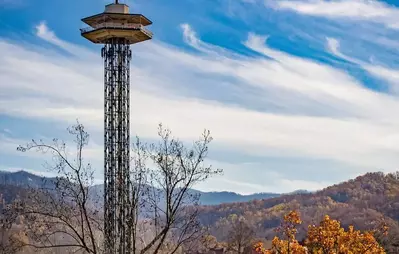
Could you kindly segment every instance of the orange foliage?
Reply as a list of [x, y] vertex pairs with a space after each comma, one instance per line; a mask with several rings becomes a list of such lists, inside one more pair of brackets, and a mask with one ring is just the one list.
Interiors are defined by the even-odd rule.
[[[327, 214], [321, 222], [319, 226], [313, 225], [309, 226], [304, 246], [299, 243], [296, 239], [295, 236], [297, 232], [296, 226], [302, 223], [299, 215], [296, 211], [292, 211], [285, 216], [282, 226], [282, 230], [287, 240], [282, 240], [277, 237], [274, 238], [272, 242], [272, 248], [268, 250], [264, 248], [262, 243], [257, 243], [254, 247], [254, 252], [261, 254], [305, 254], [309, 253], [316, 254], [354, 254], [358, 253], [367, 254], [385, 254], [384, 250], [379, 244], [374, 237], [374, 231], [361, 233], [352, 226], [349, 227], [348, 231], [342, 228], [339, 221], [330, 219], [330, 218]], [[384, 231], [388, 228], [384, 227]]]
[[283, 223], [281, 228], [286, 238], [290, 240], [295, 240], [295, 236], [297, 232], [296, 226], [302, 223], [299, 213], [296, 211], [292, 211], [285, 215], [284, 218]]
[[320, 226], [310, 225], [307, 236], [306, 245], [316, 253], [353, 253], [374, 254], [385, 253], [384, 249], [379, 244], [374, 237], [373, 232], [367, 232], [363, 233], [354, 229], [353, 225], [349, 227], [348, 231], [345, 231], [340, 225], [339, 221], [330, 219], [329, 216], [325, 216], [324, 220], [320, 224]]

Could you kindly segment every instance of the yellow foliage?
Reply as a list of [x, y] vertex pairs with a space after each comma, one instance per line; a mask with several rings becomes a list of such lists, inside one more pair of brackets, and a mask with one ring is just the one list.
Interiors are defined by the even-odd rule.
[[282, 211], [285, 207], [285, 205], [283, 204], [278, 204], [270, 208], [270, 211], [277, 212]]
[[373, 232], [365, 232], [363, 233], [358, 230], [355, 230], [353, 226], [349, 227], [348, 231], [341, 227], [340, 222], [336, 220], [332, 220], [327, 214], [317, 227], [315, 224], [308, 227], [307, 237], [303, 246], [295, 239], [296, 232], [296, 226], [302, 223], [299, 215], [296, 211], [292, 211], [284, 216], [284, 220], [282, 225], [282, 229], [287, 240], [282, 240], [277, 237], [274, 238], [272, 242], [272, 247], [269, 251], [264, 248], [262, 243], [257, 243], [254, 247], [255, 252], [261, 254], [331, 254], [385, 254], [384, 250], [375, 239]]

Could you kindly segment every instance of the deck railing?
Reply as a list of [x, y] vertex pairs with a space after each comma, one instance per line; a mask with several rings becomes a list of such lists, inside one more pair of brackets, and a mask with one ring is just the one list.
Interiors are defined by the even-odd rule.
[[108, 23], [102, 23], [100, 24], [94, 25], [91, 27], [81, 28], [80, 30], [82, 34], [85, 33], [93, 31], [99, 29], [134, 29], [142, 31], [144, 33], [150, 37], [154, 36], [153, 35], [153, 33], [145, 28], [143, 25], [139, 24], [128, 24]]

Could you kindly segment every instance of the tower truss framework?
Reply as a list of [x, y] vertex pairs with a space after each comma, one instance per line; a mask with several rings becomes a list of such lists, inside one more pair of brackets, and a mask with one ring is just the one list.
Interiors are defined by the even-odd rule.
[[123, 38], [111, 38], [104, 46], [102, 50], [102, 56], [104, 60], [104, 149], [104, 217], [105, 245], [108, 253], [131, 253], [131, 234], [129, 225], [130, 211], [130, 183], [129, 179], [130, 171], [130, 158], [129, 154], [130, 142], [130, 124], [129, 120], [130, 114], [130, 68], [131, 52], [130, 47]]

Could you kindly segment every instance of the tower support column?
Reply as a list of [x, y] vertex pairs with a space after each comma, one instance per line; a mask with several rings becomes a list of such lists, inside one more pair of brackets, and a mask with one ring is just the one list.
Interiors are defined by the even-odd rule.
[[105, 160], [104, 167], [104, 222], [105, 244], [105, 251], [110, 254], [119, 253], [130, 253], [131, 247], [131, 233], [128, 233], [128, 221], [130, 217], [130, 183], [129, 178], [130, 160], [129, 151], [130, 147], [129, 122], [130, 108], [129, 110], [130, 90], [129, 86], [130, 78], [130, 68], [131, 52], [130, 47], [123, 38], [111, 38], [104, 46], [102, 50], [102, 56], [104, 60], [104, 156]]

